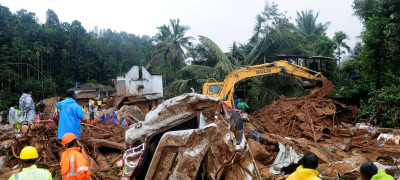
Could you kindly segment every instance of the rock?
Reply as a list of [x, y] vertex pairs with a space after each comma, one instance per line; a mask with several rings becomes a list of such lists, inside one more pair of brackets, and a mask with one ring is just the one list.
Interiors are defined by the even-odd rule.
[[116, 163], [118, 167], [122, 167], [123, 165], [123, 161], [122, 160], [118, 160], [120, 161], [116, 161], [118, 162]]
[[350, 152], [349, 151], [351, 147], [350, 145], [338, 143], [336, 146], [340, 149], [346, 152]]
[[268, 158], [271, 154], [265, 150], [265, 149], [260, 143], [255, 141], [252, 139], [248, 139], [248, 143], [250, 148], [250, 150], [256, 160], [262, 161]]
[[323, 145], [325, 146], [321, 146], [324, 148], [332, 152], [332, 153], [336, 153], [337, 150], [334, 148], [328, 145]]

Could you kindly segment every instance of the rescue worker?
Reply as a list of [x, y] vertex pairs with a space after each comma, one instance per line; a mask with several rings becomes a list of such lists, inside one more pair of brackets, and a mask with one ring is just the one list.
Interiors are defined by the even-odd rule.
[[372, 163], [368, 162], [361, 164], [360, 170], [362, 177], [363, 180], [394, 180], [394, 178], [386, 173], [384, 170], [378, 171], [378, 170], [377, 166]]
[[92, 111], [94, 110], [95, 101], [91, 99], [89, 101], [89, 110]]
[[52, 176], [50, 172], [48, 170], [39, 168], [35, 165], [35, 163], [38, 157], [38, 153], [36, 149], [31, 146], [27, 146], [22, 149], [22, 150], [20, 154], [20, 158], [22, 161], [23, 170], [17, 174], [14, 174], [8, 179], [11, 180], [52, 180]]
[[65, 180], [90, 180], [91, 171], [90, 171], [88, 167], [88, 163], [86, 159], [86, 155], [78, 144], [77, 140], [78, 140], [77, 136], [76, 136], [72, 133], [67, 133], [63, 136], [62, 140], [62, 144], [68, 148], [63, 152], [60, 163], [62, 179]]
[[249, 108], [249, 107], [246, 102], [245, 102], [241, 100], [239, 100], [239, 103], [237, 105], [237, 109], [239, 109], [244, 112], [246, 112]]
[[63, 135], [70, 132], [74, 134], [78, 137], [78, 141], [80, 139], [81, 131], [80, 119], [83, 117], [83, 111], [81, 107], [76, 103], [75, 98], [75, 93], [72, 91], [68, 91], [67, 94], [67, 98], [56, 105], [56, 108], [61, 110], [60, 113], [60, 117], [58, 125], [58, 139], [62, 139]]
[[310, 152], [306, 152], [303, 157], [302, 160], [302, 165], [297, 168], [295, 172], [290, 175], [286, 180], [320, 180], [319, 176], [318, 178], [319, 172], [316, 170], [318, 166], [318, 158], [314, 153]]
[[26, 90], [25, 88], [23, 94], [20, 98], [19, 102], [19, 106], [21, 110], [22, 118], [21, 116], [20, 121], [21, 123], [26, 122], [29, 124], [27, 125], [33, 124], [36, 118], [35, 111], [35, 105], [32, 98], [32, 90], [28, 88]]
[[100, 111], [101, 111], [102, 100], [101, 102], [100, 98], [97, 102], [98, 107], [97, 110]]

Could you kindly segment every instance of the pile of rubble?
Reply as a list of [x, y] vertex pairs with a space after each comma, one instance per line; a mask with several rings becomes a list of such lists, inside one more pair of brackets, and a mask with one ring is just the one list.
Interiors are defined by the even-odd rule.
[[279, 135], [285, 137], [304, 137], [312, 139], [316, 142], [323, 140], [325, 134], [334, 133], [335, 125], [343, 123], [347, 123], [354, 119], [358, 112], [358, 108], [351, 106], [346, 106], [335, 101], [319, 98], [312, 98], [308, 96], [301, 98], [291, 98], [283, 97], [269, 105], [257, 111], [250, 115], [252, 121], [261, 126], [266, 132]]
[[[41, 123], [30, 126], [23, 126], [23, 135], [19, 138], [14, 137], [10, 130], [1, 130], [0, 143], [1, 152], [0, 153], [1, 159], [5, 160], [0, 166], [0, 179], [8, 179], [12, 174], [20, 171], [19, 164], [19, 160], [18, 156], [23, 147], [28, 146], [33, 146], [38, 149], [39, 157], [36, 163], [38, 166], [48, 169], [52, 174], [55, 179], [61, 179], [59, 162], [61, 155], [65, 148], [57, 138], [57, 125], [52, 121], [41, 121]], [[93, 124], [81, 123], [82, 131], [80, 143], [83, 149], [88, 155], [88, 160], [91, 170], [93, 170], [93, 175], [92, 179], [118, 179], [122, 165], [121, 156], [122, 152], [125, 148], [124, 138], [125, 128], [117, 124], [114, 124], [110, 122], [105, 123], [98, 121]]]
[[400, 161], [400, 150], [399, 145], [400, 131], [394, 129], [380, 128], [374, 127], [368, 124], [358, 124], [354, 126], [350, 125], [351, 121], [358, 115], [358, 108], [351, 106], [347, 106], [332, 100], [324, 98], [333, 88], [329, 87], [315, 90], [310, 95], [299, 98], [293, 98], [283, 97], [269, 105], [249, 115], [251, 121], [244, 124], [244, 129], [249, 145], [258, 167], [263, 177], [269, 179], [283, 179], [298, 167], [303, 154], [308, 151], [314, 152], [320, 159], [318, 171], [320, 172], [323, 179], [356, 179], [360, 177], [359, 170], [359, 166], [363, 163], [368, 161], [377, 163], [378, 167], [392, 169], [394, 174], [400, 177], [400, 170], [396, 166], [399, 159]]

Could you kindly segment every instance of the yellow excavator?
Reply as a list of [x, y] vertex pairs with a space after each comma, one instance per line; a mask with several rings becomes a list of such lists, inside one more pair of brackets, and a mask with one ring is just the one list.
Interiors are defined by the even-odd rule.
[[[279, 73], [284, 73], [295, 76], [307, 79], [312, 80], [322, 81], [323, 83], [327, 82], [322, 80], [325, 79], [321, 73], [322, 72], [317, 72], [301, 66], [287, 62], [289, 61], [279, 60], [272, 63], [268, 63], [259, 65], [251, 66], [238, 69], [228, 74], [224, 81], [225, 82], [218, 82], [213, 78], [209, 78], [203, 86], [203, 95], [220, 98], [225, 104], [231, 108], [235, 108], [234, 98], [233, 97], [235, 84], [244, 79], [252, 77], [274, 74]], [[333, 84], [329, 81], [328, 81], [331, 84], [329, 88], [333, 88]], [[324, 86], [326, 84], [321, 84]]]

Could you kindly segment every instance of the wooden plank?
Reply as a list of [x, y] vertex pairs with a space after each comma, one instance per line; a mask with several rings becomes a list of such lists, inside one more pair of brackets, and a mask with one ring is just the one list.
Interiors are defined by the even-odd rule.
[[124, 143], [120, 143], [112, 142], [107, 140], [101, 139], [92, 139], [91, 141], [97, 145], [97, 146], [106, 147], [112, 148], [114, 149], [125, 150], [125, 145]]

